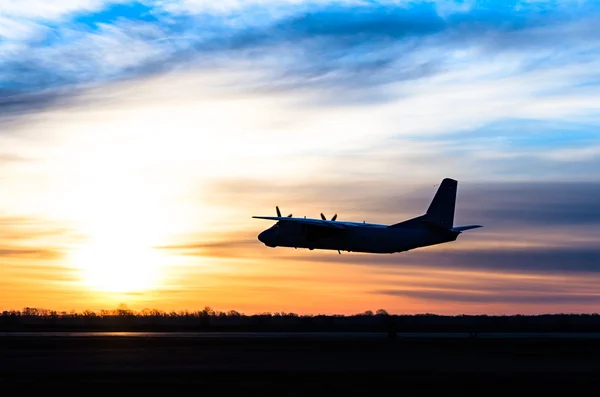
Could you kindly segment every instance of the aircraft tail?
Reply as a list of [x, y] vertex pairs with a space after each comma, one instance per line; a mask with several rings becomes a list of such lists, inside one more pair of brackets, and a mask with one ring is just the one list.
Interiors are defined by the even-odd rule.
[[398, 228], [407, 227], [414, 224], [419, 224], [424, 225], [429, 229], [437, 233], [455, 237], [464, 231], [482, 227], [481, 225], [453, 226], [458, 182], [454, 179], [446, 178], [442, 181], [427, 211], [424, 215], [389, 226], [391, 228]]
[[448, 229], [452, 229], [454, 218], [457, 189], [458, 181], [448, 178], [442, 179], [442, 181], [426, 213], [426, 217], [427, 221]]

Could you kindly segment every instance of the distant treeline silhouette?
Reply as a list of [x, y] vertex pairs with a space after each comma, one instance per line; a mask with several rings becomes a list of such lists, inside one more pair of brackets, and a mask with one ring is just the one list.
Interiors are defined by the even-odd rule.
[[468, 315], [446, 316], [431, 314], [403, 315], [389, 314], [386, 310], [368, 311], [353, 315], [303, 315], [281, 312], [248, 315], [232, 310], [226, 312], [216, 311], [209, 307], [196, 311], [176, 311], [167, 312], [155, 309], [144, 309], [138, 312], [128, 309], [126, 305], [121, 305], [115, 309], [96, 312], [88, 310], [81, 312], [63, 312], [27, 307], [20, 311], [16, 310], [3, 311], [0, 315], [0, 332], [19, 331], [162, 331], [262, 332], [467, 332], [471, 333], [486, 332], [600, 332], [600, 314], [561, 314], [493, 316], [483, 315]]

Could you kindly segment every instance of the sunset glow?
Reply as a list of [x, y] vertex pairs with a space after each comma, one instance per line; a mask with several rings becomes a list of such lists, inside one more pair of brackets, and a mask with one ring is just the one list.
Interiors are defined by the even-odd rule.
[[[595, 28], [600, 10], [595, 2], [475, 2], [307, 1], [226, 2], [218, 8], [205, 1], [102, 1], [41, 2], [22, 0], [0, 11], [0, 310], [40, 307], [59, 310], [112, 308], [123, 302], [133, 309], [183, 310], [210, 307], [248, 312], [353, 313], [382, 308], [395, 313], [487, 313], [596, 312], [600, 282], [600, 89], [600, 36]], [[391, 224], [424, 213], [440, 180], [446, 176], [459, 180], [455, 223], [485, 225], [450, 244], [393, 255], [370, 255], [264, 247], [256, 236], [272, 223], [250, 218], [254, 215], [274, 215], [277, 204], [286, 215], [318, 217], [321, 212], [340, 220]]]

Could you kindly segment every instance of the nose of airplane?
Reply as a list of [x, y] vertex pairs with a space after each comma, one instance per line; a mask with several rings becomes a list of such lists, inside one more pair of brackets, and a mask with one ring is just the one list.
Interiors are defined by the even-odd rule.
[[262, 242], [263, 243], [265, 243], [266, 239], [266, 237], [267, 231], [262, 231], [264, 232], [259, 233], [258, 238], [258, 240]]
[[271, 247], [275, 247], [275, 245], [273, 231], [268, 229], [259, 234], [258, 236], [258, 240], [265, 244], [266, 246]]

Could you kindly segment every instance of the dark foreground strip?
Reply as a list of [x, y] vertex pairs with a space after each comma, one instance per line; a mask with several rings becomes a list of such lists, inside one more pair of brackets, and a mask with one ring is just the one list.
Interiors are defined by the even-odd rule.
[[600, 341], [596, 340], [373, 340], [320, 340], [151, 338], [0, 338], [0, 397], [19, 396], [161, 396], [165, 397], [204, 396], [371, 396], [472, 395], [480, 397], [500, 396], [596, 395], [600, 387]]
[[568, 374], [500, 375], [492, 373], [481, 373], [476, 376], [468, 374], [453, 374], [430, 372], [328, 372], [246, 371], [228, 371], [224, 372], [133, 373], [111, 372], [85, 372], [74, 374], [61, 374], [45, 375], [41, 374], [5, 373], [0, 375], [2, 386], [2, 396], [46, 395], [109, 396], [186, 396], [190, 395], [265, 396], [376, 396], [466, 395], [480, 396], [501, 395], [505, 396], [572, 395], [587, 395], [600, 386], [600, 380], [597, 374]]

